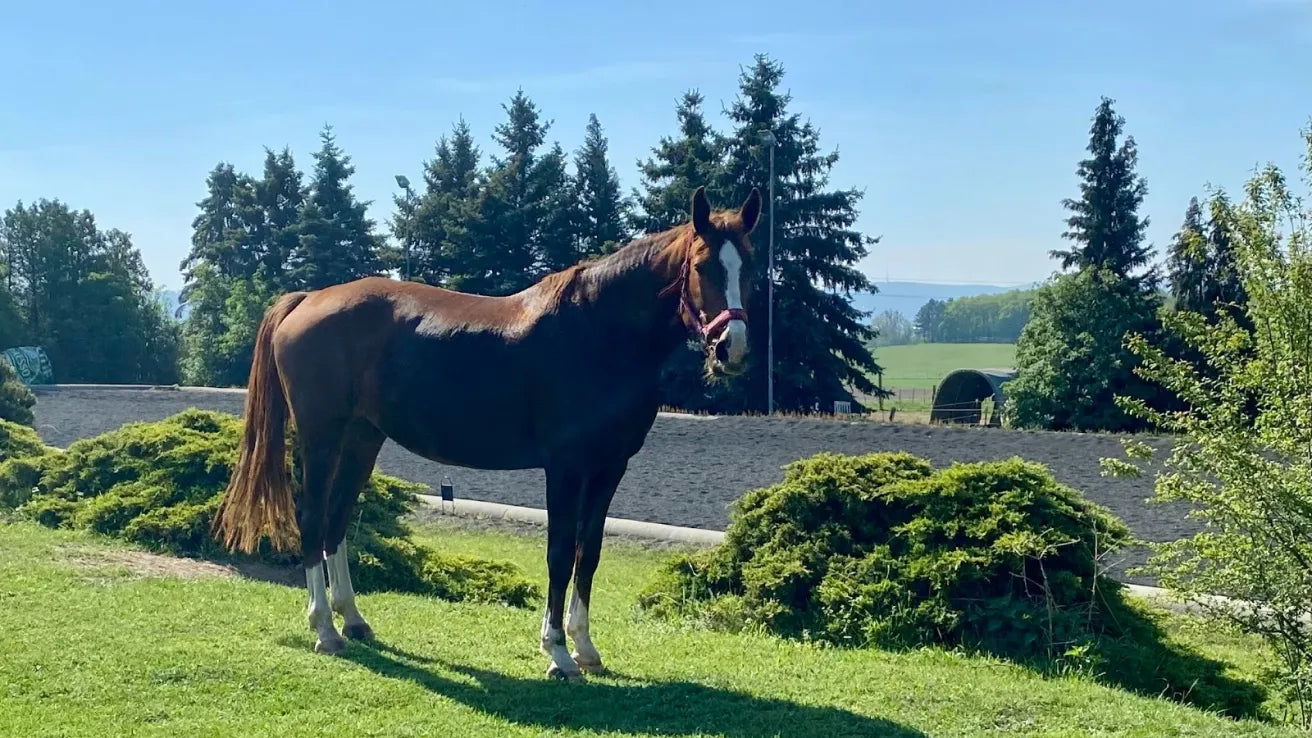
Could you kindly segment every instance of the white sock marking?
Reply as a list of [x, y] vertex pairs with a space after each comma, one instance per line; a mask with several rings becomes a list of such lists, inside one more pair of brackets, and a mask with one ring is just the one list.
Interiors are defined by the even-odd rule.
[[567, 677], [578, 676], [582, 671], [570, 654], [565, 644], [565, 633], [560, 630], [550, 627], [548, 617], [544, 611], [540, 640], [541, 651], [550, 658], [549, 674], [557, 672]]
[[309, 602], [307, 609], [307, 619], [310, 627], [316, 631], [320, 644], [328, 644], [339, 645], [342, 640], [333, 623], [332, 611], [327, 594], [324, 567], [319, 564], [306, 568], [306, 577]]
[[600, 665], [601, 657], [590, 638], [589, 619], [588, 608], [582, 601], [575, 586], [570, 604], [566, 629], [567, 633], [573, 640], [575, 645], [574, 658], [581, 665]]
[[327, 558], [328, 578], [330, 589], [330, 601], [332, 610], [342, 615], [347, 626], [363, 624], [364, 619], [357, 609], [350, 574], [345, 541], [338, 545], [337, 552]]
[[[731, 242], [725, 241], [720, 250], [720, 260], [725, 269], [726, 277], [725, 294], [728, 309], [743, 309], [741, 282], [741, 271], [743, 262], [736, 246]], [[730, 320], [726, 329], [727, 336], [730, 341], [728, 356], [730, 364], [738, 364], [743, 360], [747, 342], [747, 326], [742, 320]]]

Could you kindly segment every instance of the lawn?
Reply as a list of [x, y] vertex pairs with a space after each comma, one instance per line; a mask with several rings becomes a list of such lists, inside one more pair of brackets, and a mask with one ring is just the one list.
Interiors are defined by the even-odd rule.
[[1015, 366], [1015, 345], [1002, 343], [927, 343], [925, 344], [881, 347], [876, 349], [874, 355], [877, 363], [884, 368], [883, 384], [886, 389], [930, 388], [936, 385], [951, 371], [963, 368], [1007, 368]]
[[[449, 603], [391, 593], [360, 596], [360, 606], [380, 638], [374, 645], [351, 644], [340, 657], [316, 655], [304, 620], [304, 588], [231, 577], [151, 573], [122, 545], [25, 523], [0, 523], [0, 682], [3, 686], [0, 734], [19, 736], [183, 735], [592, 736], [976, 736], [980, 735], [1253, 736], [1300, 735], [1292, 729], [1251, 720], [1235, 721], [1156, 698], [1137, 695], [1075, 677], [1047, 678], [1017, 666], [930, 649], [908, 653], [824, 649], [760, 635], [728, 635], [646, 621], [634, 611], [635, 594], [666, 552], [610, 540], [599, 571], [592, 631], [612, 674], [573, 684], [548, 681], [536, 646], [541, 610]], [[448, 523], [423, 529], [420, 536], [445, 551], [511, 559], [544, 585], [542, 532], [485, 531]], [[1172, 633], [1247, 675], [1258, 668], [1261, 649], [1242, 639], [1176, 627]]]

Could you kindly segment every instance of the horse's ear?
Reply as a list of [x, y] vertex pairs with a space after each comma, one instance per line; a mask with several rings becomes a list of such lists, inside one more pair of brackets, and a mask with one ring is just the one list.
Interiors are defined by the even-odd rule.
[[753, 187], [740, 209], [740, 214], [744, 233], [749, 234], [755, 229], [759, 221], [762, 208], [762, 199], [758, 188]]
[[710, 235], [714, 230], [711, 220], [711, 208], [705, 192], [705, 186], [699, 186], [693, 194], [691, 205], [692, 224], [697, 233], [704, 236]]

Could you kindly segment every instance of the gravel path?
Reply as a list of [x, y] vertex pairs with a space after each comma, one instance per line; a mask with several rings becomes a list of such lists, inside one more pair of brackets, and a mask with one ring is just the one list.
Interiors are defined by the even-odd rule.
[[[772, 484], [781, 479], [783, 464], [825, 450], [846, 453], [902, 450], [925, 458], [937, 466], [1018, 456], [1047, 465], [1059, 480], [1113, 510], [1139, 537], [1154, 541], [1172, 540], [1196, 531], [1196, 523], [1185, 518], [1181, 507], [1145, 503], [1152, 494], [1151, 474], [1136, 480], [1103, 478], [1098, 471], [1101, 456], [1123, 456], [1119, 440], [1112, 436], [1068, 433], [1025, 432], [977, 428], [955, 428], [791, 418], [699, 418], [662, 415], [657, 420], [642, 451], [633, 459], [611, 507], [611, 516], [684, 526], [722, 529], [727, 522], [726, 505], [749, 489]], [[39, 395], [36, 410], [37, 429], [47, 443], [60, 446], [110, 430], [128, 422], [157, 420], [193, 406], [241, 415], [244, 393], [182, 390], [136, 390], [66, 389]], [[544, 479], [541, 470], [496, 472], [447, 467], [418, 457], [388, 441], [377, 464], [380, 471], [436, 487], [444, 475], [450, 475], [458, 497], [542, 508]], [[1132, 550], [1115, 569], [1142, 563], [1144, 553]], [[1149, 444], [1163, 451], [1170, 443], [1158, 439]], [[1127, 579], [1148, 584], [1148, 578]]]

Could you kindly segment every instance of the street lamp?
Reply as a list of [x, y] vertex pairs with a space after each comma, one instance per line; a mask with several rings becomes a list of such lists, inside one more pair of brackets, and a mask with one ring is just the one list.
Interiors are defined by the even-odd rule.
[[773, 415], [774, 409], [773, 315], [773, 288], [775, 279], [774, 270], [774, 236], [775, 230], [774, 207], [775, 198], [774, 191], [774, 153], [777, 140], [771, 131], [767, 130], [762, 133], [761, 140], [769, 149], [769, 169], [768, 186], [769, 214], [767, 298], [768, 302], [767, 315], [768, 332], [767, 343], [767, 415]]
[[[397, 183], [406, 193], [407, 201], [412, 205], [414, 204], [415, 198], [408, 179], [405, 175], [399, 174], [394, 176]], [[407, 234], [404, 247], [405, 253], [405, 260], [404, 281], [410, 281], [410, 255], [412, 238]]]

